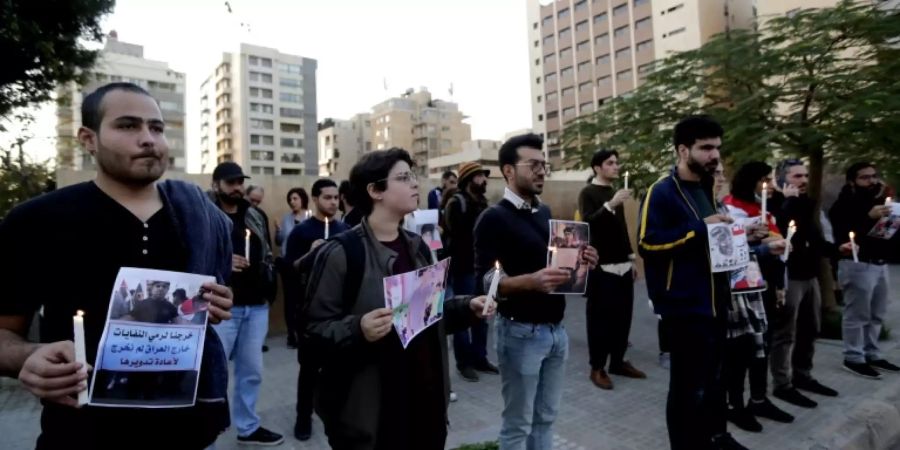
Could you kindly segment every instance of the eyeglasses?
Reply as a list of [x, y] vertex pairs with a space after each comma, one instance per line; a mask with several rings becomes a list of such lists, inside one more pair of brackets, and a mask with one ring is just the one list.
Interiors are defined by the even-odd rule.
[[525, 166], [529, 167], [533, 173], [537, 173], [542, 170], [545, 174], [549, 174], [551, 171], [551, 164], [545, 161], [537, 160], [531, 160], [530, 162], [518, 163], [514, 165], [519, 166]]
[[418, 178], [416, 174], [411, 172], [403, 172], [405, 173], [398, 174], [394, 176], [382, 179], [376, 181], [376, 183], [384, 181], [392, 180], [403, 183], [408, 184], [408, 185], [417, 182]]

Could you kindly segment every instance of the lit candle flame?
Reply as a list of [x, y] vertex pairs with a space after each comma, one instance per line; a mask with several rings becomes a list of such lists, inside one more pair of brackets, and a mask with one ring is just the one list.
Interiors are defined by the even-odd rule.
[[795, 227], [795, 221], [793, 220], [792, 219], [789, 223], [789, 227]]
[[82, 310], [78, 310], [76, 313], [77, 316], [79, 317], [83, 317], [84, 313]]
[[248, 229], [246, 229], [245, 232], [245, 238], [249, 238], [251, 235], [251, 231]]
[[856, 234], [852, 231], [849, 232], [849, 236], [852, 242], [853, 239], [854, 241], [855, 235]]
[[495, 269], [499, 271], [500, 270], [500, 266], [499, 261], [495, 261]]

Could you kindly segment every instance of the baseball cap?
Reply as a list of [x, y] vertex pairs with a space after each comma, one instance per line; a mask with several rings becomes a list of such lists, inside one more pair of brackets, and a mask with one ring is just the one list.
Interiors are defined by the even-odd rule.
[[241, 167], [236, 162], [227, 161], [219, 164], [213, 171], [213, 181], [218, 181], [222, 180], [231, 181], [239, 178], [246, 179], [251, 178], [244, 174]]

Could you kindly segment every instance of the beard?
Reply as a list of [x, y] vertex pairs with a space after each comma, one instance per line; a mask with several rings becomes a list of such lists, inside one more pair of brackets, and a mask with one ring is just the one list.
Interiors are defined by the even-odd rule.
[[481, 184], [476, 183], [472, 183], [471, 189], [472, 193], [476, 194], [477, 195], [483, 195], [485, 194], [487, 189], [486, 185], [487, 183], [485, 182]]
[[703, 177], [712, 177], [715, 171], [719, 164], [719, 159], [712, 160], [705, 164], [706, 165], [702, 164], [693, 158], [689, 156], [688, 165], [689, 170], [694, 173]]
[[221, 191], [217, 191], [217, 196], [221, 202], [230, 205], [237, 205], [243, 197], [240, 192], [234, 192], [230, 194], [227, 194]]
[[116, 155], [114, 150], [108, 149], [98, 142], [98, 149], [94, 156], [98, 169], [111, 178], [124, 185], [141, 187], [149, 185], [160, 179], [168, 167], [168, 160], [159, 152], [151, 150], [146, 150], [136, 157], [129, 157], [121, 155]]

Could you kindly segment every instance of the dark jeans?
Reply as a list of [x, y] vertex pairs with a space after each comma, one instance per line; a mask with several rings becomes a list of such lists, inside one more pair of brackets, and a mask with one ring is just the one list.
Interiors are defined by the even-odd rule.
[[319, 348], [314, 343], [314, 341], [301, 335], [298, 347], [298, 360], [300, 367], [298, 378], [296, 398], [296, 412], [298, 421], [311, 419], [313, 411], [313, 403], [315, 391], [318, 383], [323, 357]]
[[281, 273], [283, 291], [284, 315], [287, 332], [287, 338], [289, 342], [298, 342], [298, 334], [297, 325], [298, 327], [297, 317], [301, 293], [295, 279], [298, 275], [291, 269], [283, 267]]
[[658, 320], [658, 325], [657, 330], [658, 334], [659, 350], [660, 353], [671, 353], [671, 345], [669, 335], [672, 333], [669, 329], [668, 324], [661, 316]]
[[590, 364], [593, 370], [605, 369], [608, 359], [610, 368], [619, 367], [623, 363], [632, 321], [634, 294], [632, 272], [630, 271], [620, 276], [605, 272], [598, 268], [591, 273], [586, 304], [586, 319]]
[[[480, 320], [468, 329], [454, 334], [453, 339], [454, 352], [458, 369], [473, 367], [486, 361], [487, 355], [487, 347], [488, 323], [484, 320]], [[452, 295], [474, 295], [476, 291], [476, 282], [474, 274], [453, 274], [451, 282]]]
[[767, 385], [768, 366], [766, 357], [757, 357], [757, 346], [752, 335], [748, 334], [727, 340], [724, 364], [724, 374], [727, 386], [728, 404], [736, 408], [742, 408], [745, 404], [743, 396], [746, 377], [749, 373], [750, 393], [751, 399], [762, 400], [766, 397]]
[[702, 450], [710, 448], [713, 437], [726, 431], [726, 417], [727, 407], [722, 377], [722, 369], [726, 332], [724, 318], [717, 318], [697, 316], [669, 316], [664, 318], [670, 332], [671, 358], [670, 383], [666, 411], [669, 438], [672, 450]]

